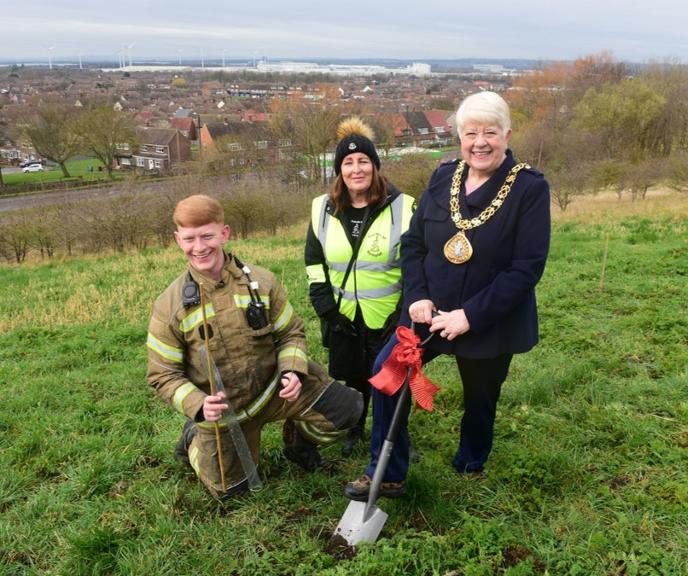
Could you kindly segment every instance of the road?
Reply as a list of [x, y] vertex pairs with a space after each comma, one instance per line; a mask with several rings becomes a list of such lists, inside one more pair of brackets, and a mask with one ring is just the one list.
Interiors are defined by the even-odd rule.
[[[26, 194], [10, 196], [0, 196], [0, 213], [13, 211], [25, 208], [70, 203], [87, 199], [114, 197], [129, 189], [126, 185], [117, 184], [110, 187], [96, 188], [85, 188]], [[136, 185], [136, 194], [154, 193], [171, 184], [168, 180], [160, 182], [152, 182]]]

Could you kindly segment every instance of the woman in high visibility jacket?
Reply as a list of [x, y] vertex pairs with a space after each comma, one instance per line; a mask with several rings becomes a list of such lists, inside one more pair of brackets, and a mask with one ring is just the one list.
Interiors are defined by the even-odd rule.
[[400, 237], [408, 228], [414, 205], [414, 199], [402, 193], [379, 173], [380, 160], [372, 140], [372, 129], [358, 118], [354, 117], [343, 121], [338, 128], [338, 142], [334, 160], [335, 179], [330, 193], [314, 198], [305, 249], [305, 261], [308, 275], [310, 300], [323, 325], [323, 344], [329, 348], [329, 371], [331, 376], [362, 392], [365, 399], [365, 407], [357, 426], [349, 431], [342, 453], [348, 456], [363, 435], [370, 394], [369, 378], [374, 360], [382, 346], [386, 327], [395, 322], [401, 291], [401, 277], [399, 253]]

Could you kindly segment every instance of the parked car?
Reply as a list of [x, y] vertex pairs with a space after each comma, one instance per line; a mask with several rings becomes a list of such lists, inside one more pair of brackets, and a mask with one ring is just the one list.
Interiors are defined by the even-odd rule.
[[34, 163], [35, 164], [30, 164], [26, 166], [21, 171], [25, 173], [30, 172], [36, 172], [43, 171], [44, 167], [40, 164]]
[[39, 160], [34, 160], [29, 159], [21, 162], [19, 165], [22, 168], [35, 164], [39, 164], [43, 163]]

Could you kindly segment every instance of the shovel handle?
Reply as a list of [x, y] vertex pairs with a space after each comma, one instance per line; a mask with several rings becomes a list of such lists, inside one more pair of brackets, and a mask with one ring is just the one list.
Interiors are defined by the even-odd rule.
[[[367, 519], [369, 515], [376, 503], [383, 477], [385, 473], [394, 443], [398, 434], [402, 419], [402, 412], [410, 410], [410, 376], [412, 367], [408, 366], [406, 372], [405, 378], [399, 393], [397, 402], [388, 431], [380, 451], [376, 468], [371, 483], [368, 500], [364, 512], [364, 519]], [[433, 331], [426, 339], [419, 343], [419, 347], [423, 347], [435, 334]], [[433, 311], [433, 317], [439, 314], [435, 311]], [[413, 321], [410, 328], [415, 329]]]
[[408, 367], [406, 373], [404, 382], [400, 391], [398, 399], [388, 431], [385, 439], [389, 442], [394, 443], [398, 434], [402, 419], [402, 412], [407, 409], [407, 405], [410, 397], [410, 386], [409, 382], [410, 378], [411, 367]]
[[408, 367], [403, 385], [402, 386], [387, 434], [379, 455], [377, 464], [370, 487], [369, 496], [364, 513], [366, 519], [370, 511], [376, 503], [383, 477], [385, 473], [392, 449], [401, 424], [403, 411], [408, 411], [410, 395], [410, 387], [409, 382], [411, 367]]

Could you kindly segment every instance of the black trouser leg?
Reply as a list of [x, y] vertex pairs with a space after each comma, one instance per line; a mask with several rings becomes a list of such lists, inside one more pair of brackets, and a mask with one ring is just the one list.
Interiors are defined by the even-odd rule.
[[490, 359], [472, 359], [457, 357], [456, 359], [463, 385], [464, 399], [464, 413], [461, 423], [460, 444], [452, 462], [458, 473], [482, 471], [491, 450], [493, 441], [493, 430], [496, 412], [496, 407], [501, 391], [501, 387], [507, 376], [512, 355], [506, 354]]

